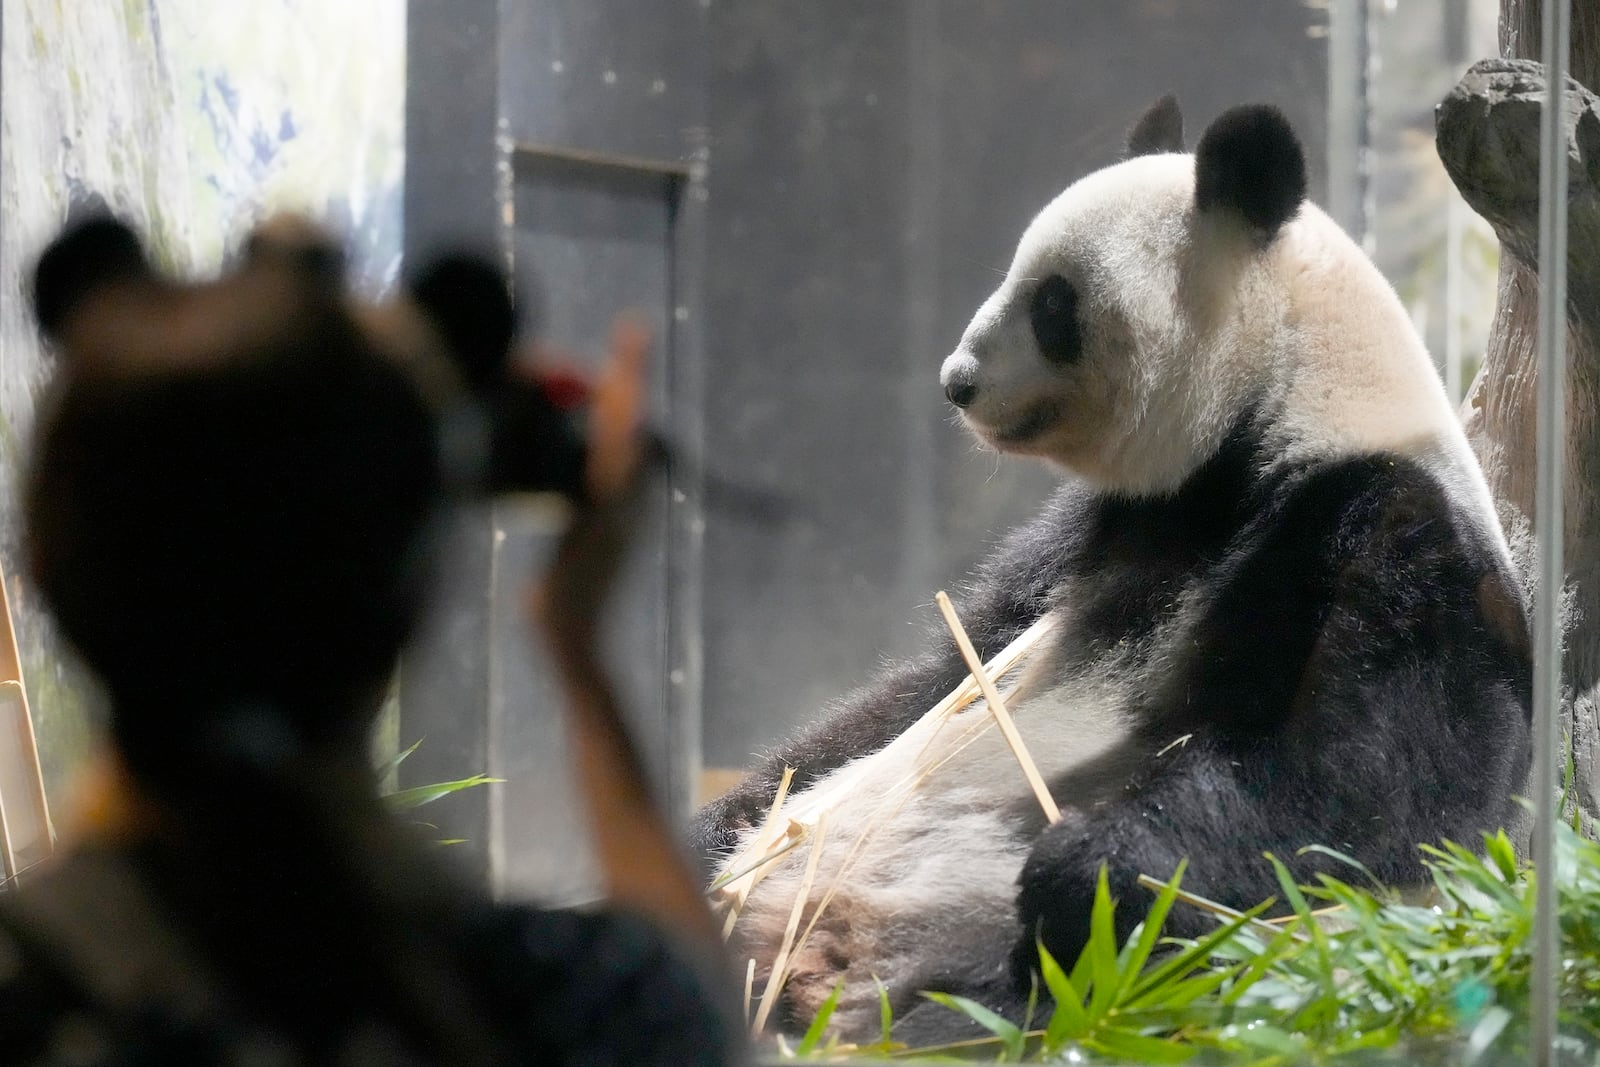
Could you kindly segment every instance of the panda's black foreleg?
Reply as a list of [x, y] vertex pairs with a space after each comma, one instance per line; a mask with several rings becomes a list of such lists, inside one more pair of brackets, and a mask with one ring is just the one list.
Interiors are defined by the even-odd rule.
[[[1263, 851], [1289, 851], [1307, 843], [1299, 826], [1267, 825], [1260, 799], [1249, 795], [1222, 754], [1193, 752], [1175, 769], [1138, 790], [1137, 794], [1090, 812], [1068, 813], [1062, 821], [1046, 829], [1035, 842], [1019, 879], [1018, 907], [1022, 933], [1012, 955], [1013, 978], [1022, 986], [1039, 967], [1039, 942], [1069, 971], [1089, 939], [1091, 914], [1102, 864], [1106, 869], [1109, 890], [1115, 903], [1114, 926], [1119, 946], [1144, 918], [1155, 895], [1137, 883], [1141, 874], [1167, 881], [1186, 857], [1184, 888], [1236, 909], [1248, 908], [1272, 895], [1277, 885]], [[1180, 904], [1171, 911], [1164, 930], [1169, 936], [1198, 937], [1216, 925], [1205, 912]]]
[[[1102, 864], [1116, 905], [1114, 924], [1119, 946], [1145, 917], [1155, 894], [1137, 883], [1140, 874], [1166, 881], [1185, 859], [1184, 889], [1239, 911], [1283, 895], [1266, 852], [1283, 861], [1296, 881], [1305, 885], [1321, 870], [1349, 880], [1352, 871], [1320, 852], [1302, 853], [1306, 846], [1322, 845], [1352, 857], [1388, 885], [1419, 884], [1425, 877], [1419, 845], [1446, 838], [1475, 846], [1479, 833], [1499, 825], [1525, 762], [1526, 737], [1515, 697], [1487, 686], [1474, 696], [1458, 689], [1452, 702], [1427, 700], [1416, 675], [1401, 671], [1373, 677], [1361, 694], [1339, 694], [1335, 703], [1357, 714], [1335, 715], [1326, 707], [1293, 730], [1243, 736], [1217, 730], [1155, 759], [1121, 797], [1099, 808], [1070, 814], [1037, 837], [1019, 879], [1018, 907], [1022, 933], [1012, 955], [1013, 978], [1024, 988], [1038, 965], [1038, 939], [1064, 967], [1070, 968], [1089, 939], [1091, 908]], [[1165, 929], [1169, 936], [1196, 938], [1217, 927], [1210, 913], [1179, 903], [1170, 912]]]

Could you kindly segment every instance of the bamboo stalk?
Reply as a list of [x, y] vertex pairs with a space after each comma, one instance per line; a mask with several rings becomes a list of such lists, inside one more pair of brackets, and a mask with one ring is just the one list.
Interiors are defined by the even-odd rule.
[[[992, 717], [986, 717], [968, 728], [959, 738], [957, 747], [943, 756], [937, 763], [921, 768], [896, 785], [885, 797], [845, 856], [798, 941], [796, 952], [803, 948], [816, 925], [831, 903], [866, 844], [882, 825], [897, 815], [916, 788], [944, 766], [956, 758], [996, 723]], [[918, 758], [927, 750], [926, 744]]]
[[[1228, 920], [1244, 919], [1244, 913], [1219, 903], [1178, 888], [1174, 893], [1175, 899]], [[1137, 878], [1138, 885], [1157, 893], [1166, 892], [1171, 886], [1151, 876], [1140, 873]], [[1247, 922], [1275, 938], [1283, 932], [1282, 928], [1260, 918], [1251, 918]], [[1301, 930], [1295, 930], [1291, 935], [1300, 940], [1310, 940], [1310, 935]], [[1289, 916], [1293, 919], [1299, 916]]]
[[983, 693], [990, 711], [1012, 751], [1050, 823], [1060, 822], [1061, 814], [1027, 749], [1016, 729], [1001, 697], [958, 618], [947, 594], [941, 589], [936, 595], [936, 601], [967, 664]]
[[766, 873], [766, 863], [787, 851], [802, 835], [795, 833], [797, 824], [791, 821], [785, 833], [791, 840], [789, 844], [775, 852], [773, 847], [781, 838], [771, 838], [778, 816], [787, 798], [794, 774], [794, 768], [786, 766], [768, 813], [757, 836], [757, 842], [764, 857], [763, 862], [752, 865], [748, 870], [730, 879], [719, 880], [720, 885], [714, 884], [713, 891], [729, 902], [729, 913], [724, 925], [723, 934], [724, 940], [730, 935], [749, 893]]
[[[728, 900], [741, 888], [745, 895], [737, 897], [740, 907], [755, 882], [740, 888], [736, 883], [751, 872], [765, 867], [793, 848], [798, 843], [791, 835], [795, 824], [811, 825], [819, 812], [831, 810], [842, 790], [805, 797], [802, 809], [789, 812], [790, 824], [786, 833], [776, 833], [777, 803], [760, 830], [730, 863], [724, 874], [714, 880], [708, 892], [717, 899]], [[1055, 625], [1055, 618], [1048, 613], [1019, 635], [986, 665], [991, 677], [1001, 677], [1013, 670]], [[941, 724], [974, 700], [981, 693], [976, 679], [970, 675], [902, 734], [909, 733], [931, 722]], [[929, 771], [918, 769], [894, 786], [883, 804], [886, 809], [894, 802], [904, 803], [903, 790], [914, 787], [926, 778]], [[779, 790], [781, 796], [786, 790], [793, 769], [786, 769], [785, 779]], [[918, 763], [937, 733], [924, 744], [913, 763]], [[933, 769], [949, 761], [946, 756]], [[984, 719], [984, 729], [993, 721]]]
[[804, 825], [792, 819], [788, 825], [788, 831], [782, 839], [782, 844], [754, 861], [740, 868], [731, 868], [724, 874], [718, 877], [706, 891], [707, 895], [722, 900], [725, 893], [734, 882], [753, 874], [773, 861], [788, 853], [804, 839]]
[[825, 840], [826, 811], [819, 816], [811, 842], [811, 850], [801, 885], [796, 895], [779, 949], [773, 963], [752, 1030], [758, 1037], [764, 1030], [768, 1017], [785, 980], [791, 949], [811, 886], [814, 880]]
[[[913, 759], [913, 770], [887, 790], [884, 797], [843, 858], [828, 887], [796, 942], [794, 953], [801, 951], [868, 842], [884, 824], [896, 816], [915, 790], [933, 774], [957, 757], [994, 725], [995, 721], [990, 715], [969, 725], [958, 740], [957, 747], [930, 766], [922, 762], [941, 729], [980, 692], [976, 681], [970, 674], [966, 680], [920, 718], [915, 728], [931, 721], [936, 723], [934, 730]], [[1047, 614], [1014, 640], [986, 666], [992, 674], [1010, 672], [1054, 625], [1054, 619]], [[799, 842], [793, 839], [781, 848], [755, 861], [755, 866], [762, 866], [776, 859]], [[724, 936], [730, 935], [735, 920], [729, 919]], [[831, 810], [832, 796], [824, 810]]]

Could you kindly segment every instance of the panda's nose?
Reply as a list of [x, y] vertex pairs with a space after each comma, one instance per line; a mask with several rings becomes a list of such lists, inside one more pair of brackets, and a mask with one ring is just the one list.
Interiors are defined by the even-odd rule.
[[977, 382], [978, 372], [978, 361], [967, 352], [959, 350], [947, 358], [941, 370], [941, 382], [946, 396], [950, 403], [958, 408], [965, 409], [975, 401], [979, 393]]

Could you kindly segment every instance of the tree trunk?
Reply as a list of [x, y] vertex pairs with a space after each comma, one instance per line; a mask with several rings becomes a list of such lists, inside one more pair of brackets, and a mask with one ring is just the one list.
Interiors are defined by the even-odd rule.
[[[1460, 412], [1489, 482], [1529, 594], [1538, 563], [1533, 539], [1537, 364], [1539, 115], [1547, 91], [1542, 65], [1529, 60], [1540, 51], [1540, 0], [1502, 0], [1500, 26], [1502, 58], [1475, 63], [1437, 110], [1437, 146], [1446, 169], [1468, 203], [1493, 225], [1502, 246], [1497, 309], [1482, 367]], [[1600, 0], [1572, 0], [1571, 75], [1566, 86], [1569, 181], [1568, 312], [1564, 535], [1565, 541], [1566, 608], [1564, 616], [1563, 704], [1576, 767], [1575, 795], [1590, 820], [1600, 815], [1600, 526], [1600, 100], [1581, 86], [1600, 85]]]

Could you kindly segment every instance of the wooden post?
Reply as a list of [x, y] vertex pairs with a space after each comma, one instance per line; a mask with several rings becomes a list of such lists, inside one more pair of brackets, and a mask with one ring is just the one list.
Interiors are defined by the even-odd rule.
[[[1501, 59], [1476, 63], [1437, 109], [1437, 145], [1444, 166], [1468, 203], [1494, 226], [1502, 248], [1498, 303], [1482, 367], [1463, 404], [1462, 417], [1485, 472], [1525, 582], [1538, 572], [1532, 532], [1535, 474], [1539, 104], [1546, 90], [1542, 67], [1535, 61], [1541, 42], [1540, 0], [1501, 0]], [[1600, 815], [1600, 100], [1584, 89], [1569, 85], [1567, 127], [1570, 182], [1569, 208], [1564, 556], [1568, 609], [1564, 617], [1563, 704], [1576, 767], [1575, 799], [1591, 821]], [[1600, 0], [1572, 0], [1570, 74], [1584, 88], [1600, 85]]]

